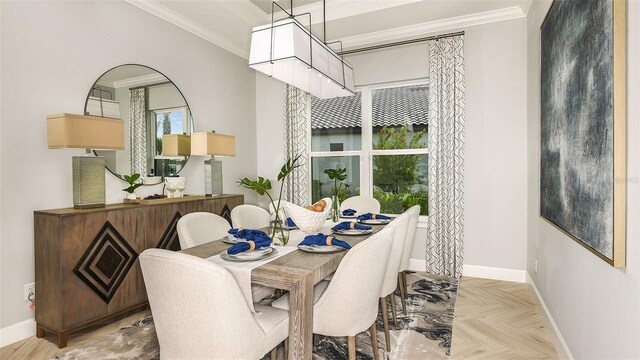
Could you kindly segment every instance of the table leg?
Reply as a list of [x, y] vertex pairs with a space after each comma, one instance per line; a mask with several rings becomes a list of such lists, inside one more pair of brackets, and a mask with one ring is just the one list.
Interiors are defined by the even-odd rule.
[[289, 290], [289, 310], [289, 341], [288, 360], [308, 359], [312, 359], [313, 333], [313, 276], [310, 274], [303, 278]]

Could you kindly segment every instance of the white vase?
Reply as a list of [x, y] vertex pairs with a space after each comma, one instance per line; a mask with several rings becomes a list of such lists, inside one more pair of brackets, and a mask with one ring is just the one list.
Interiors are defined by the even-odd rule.
[[137, 198], [135, 193], [126, 193], [125, 198], [131, 200], [135, 200]]

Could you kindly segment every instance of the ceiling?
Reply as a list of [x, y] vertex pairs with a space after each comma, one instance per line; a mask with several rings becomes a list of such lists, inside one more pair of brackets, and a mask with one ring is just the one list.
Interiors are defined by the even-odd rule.
[[[533, 0], [326, 0], [326, 27], [327, 41], [342, 40], [345, 49], [361, 47], [374, 44], [395, 41], [448, 32], [486, 23], [524, 17]], [[240, 56], [248, 59], [251, 29], [256, 26], [267, 24], [271, 21], [271, 0], [223, 0], [191, 1], [169, 0], [124, 0], [170, 22]], [[311, 13], [313, 34], [321, 38], [323, 33], [323, 2], [314, 0], [293, 0], [294, 14]], [[279, 5], [290, 12], [290, 0], [277, 0]], [[278, 11], [274, 17], [280, 18], [286, 15]], [[309, 21], [302, 17], [298, 19], [306, 25]]]

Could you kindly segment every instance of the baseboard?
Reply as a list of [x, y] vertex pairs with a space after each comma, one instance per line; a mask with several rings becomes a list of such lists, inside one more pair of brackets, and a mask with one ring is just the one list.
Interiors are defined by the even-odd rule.
[[410, 259], [409, 263], [408, 270], [413, 271], [417, 271], [424, 272], [426, 269], [426, 261], [424, 260], [414, 259]]
[[547, 323], [547, 326], [553, 329], [553, 332], [549, 335], [551, 335], [553, 343], [559, 358], [573, 360], [574, 358], [559, 329], [547, 307], [533, 280], [527, 271], [526, 276], [526, 282], [530, 284], [535, 292], [538, 304], [543, 310], [545, 314], [545, 319]]
[[27, 338], [35, 335], [36, 324], [34, 319], [30, 319], [5, 327], [0, 329], [0, 347], [2, 347]]
[[463, 267], [463, 276], [506, 281], [525, 283], [526, 279], [526, 271], [513, 269], [490, 267], [474, 265], [464, 264]]

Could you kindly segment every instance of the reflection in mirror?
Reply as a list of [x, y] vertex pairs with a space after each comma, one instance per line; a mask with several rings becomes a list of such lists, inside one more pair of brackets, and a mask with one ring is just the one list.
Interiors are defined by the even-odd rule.
[[[143, 176], [168, 176], [178, 174], [189, 159], [189, 152], [184, 150], [184, 145], [193, 130], [193, 121], [188, 104], [179, 89], [166, 77], [154, 69], [140, 65], [122, 65], [108, 71], [99, 78], [92, 87], [86, 100], [85, 114], [123, 119], [125, 124], [125, 151], [96, 151], [97, 155], [105, 156], [107, 167], [112, 173], [121, 178], [123, 174], [139, 173]], [[175, 146], [181, 145], [180, 151], [174, 150], [170, 140], [179, 141]], [[163, 149], [163, 137], [168, 145]], [[178, 134], [187, 136], [166, 136], [171, 134]]]

